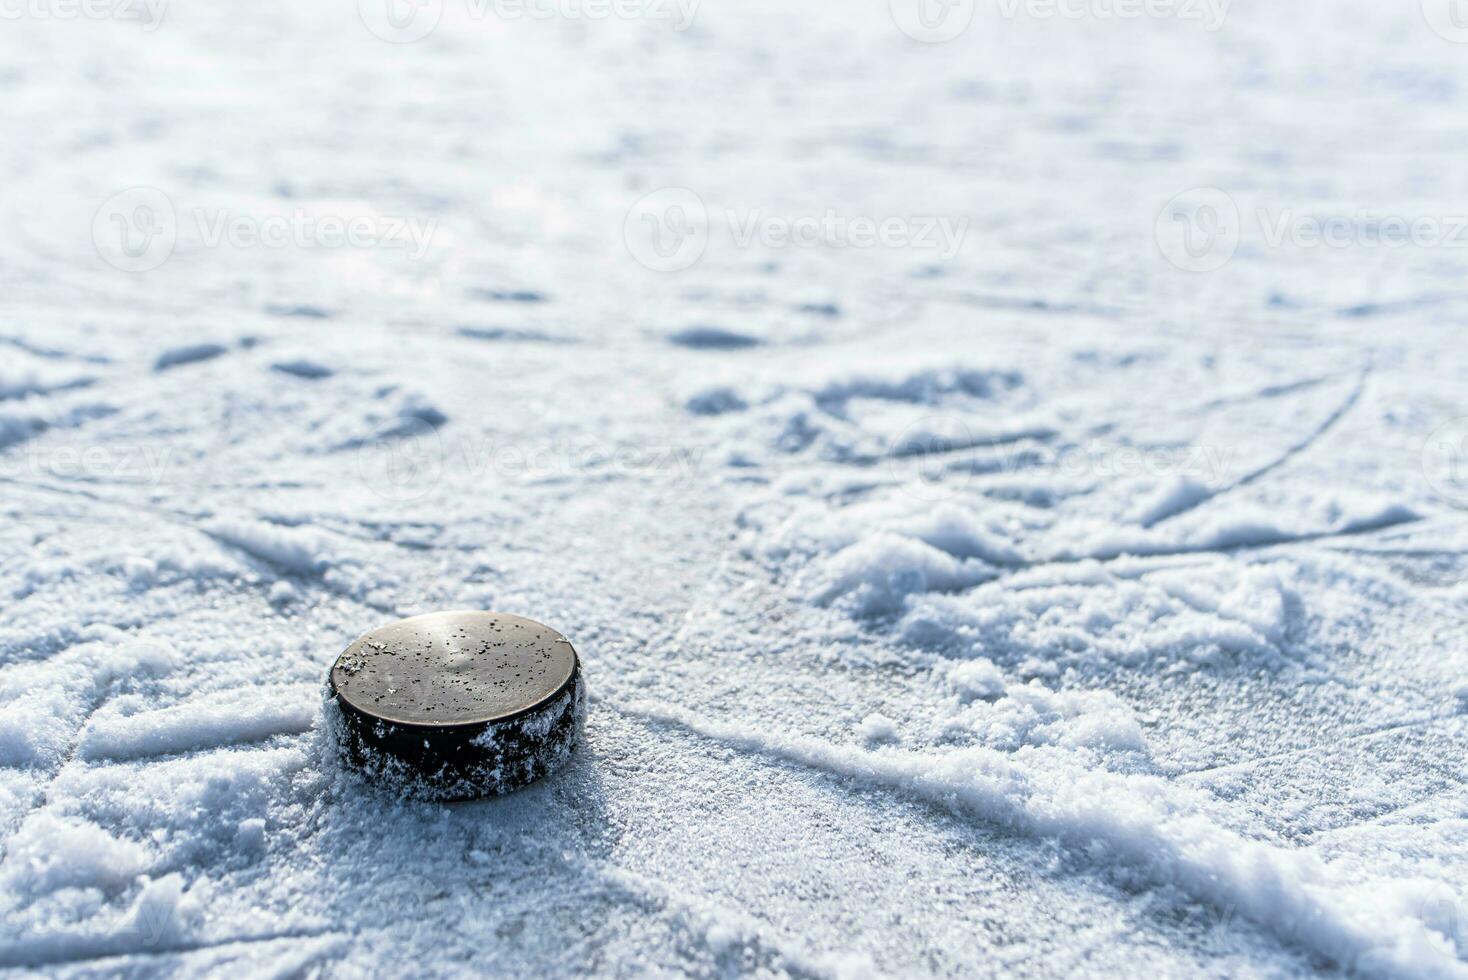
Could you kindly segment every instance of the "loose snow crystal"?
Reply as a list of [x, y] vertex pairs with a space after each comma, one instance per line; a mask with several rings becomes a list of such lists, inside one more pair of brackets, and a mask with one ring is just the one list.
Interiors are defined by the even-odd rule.
[[891, 718], [874, 712], [863, 719], [860, 726], [860, 732], [863, 740], [870, 744], [877, 743], [899, 741], [898, 725]]

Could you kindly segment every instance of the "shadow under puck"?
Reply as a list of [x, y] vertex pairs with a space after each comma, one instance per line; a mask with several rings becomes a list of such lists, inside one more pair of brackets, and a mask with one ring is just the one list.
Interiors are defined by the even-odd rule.
[[505, 793], [553, 770], [567, 758], [579, 739], [584, 717], [584, 689], [577, 652], [563, 635], [531, 619], [493, 612], [455, 611], [414, 616], [373, 630], [352, 643], [335, 661], [327, 682], [328, 717], [346, 760], [363, 774], [409, 796], [445, 800], [460, 800]]

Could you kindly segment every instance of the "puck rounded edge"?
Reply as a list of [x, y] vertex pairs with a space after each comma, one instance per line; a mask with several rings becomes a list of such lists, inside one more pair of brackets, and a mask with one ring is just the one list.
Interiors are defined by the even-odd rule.
[[[363, 635], [334, 661], [323, 685], [327, 733], [349, 767], [370, 781], [412, 798], [445, 801], [468, 800], [507, 793], [554, 771], [566, 761], [581, 738], [586, 712], [585, 685], [579, 657], [569, 642], [557, 632], [531, 620], [488, 613], [440, 613], [398, 622]], [[546, 631], [571, 650], [571, 672], [556, 691], [519, 711], [490, 720], [427, 722], [411, 722], [378, 716], [361, 708], [337, 689], [338, 668], [376, 634], [420, 620], [457, 616], [510, 618]]]

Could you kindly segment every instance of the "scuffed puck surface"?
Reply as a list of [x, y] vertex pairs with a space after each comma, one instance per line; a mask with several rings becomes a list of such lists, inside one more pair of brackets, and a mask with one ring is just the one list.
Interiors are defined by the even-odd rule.
[[584, 716], [583, 686], [575, 650], [565, 636], [533, 620], [499, 613], [464, 611], [427, 614], [383, 626], [359, 638], [339, 656], [330, 673], [327, 692], [329, 724], [346, 759], [364, 774], [412, 796], [440, 799], [465, 799], [506, 792], [549, 772], [567, 757], [577, 741]]

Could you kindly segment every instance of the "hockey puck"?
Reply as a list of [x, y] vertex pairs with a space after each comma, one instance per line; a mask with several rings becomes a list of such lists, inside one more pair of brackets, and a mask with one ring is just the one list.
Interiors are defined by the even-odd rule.
[[443, 800], [467, 799], [507, 792], [551, 771], [567, 758], [580, 736], [584, 715], [584, 689], [577, 653], [564, 635], [530, 619], [492, 612], [456, 611], [415, 616], [372, 630], [349, 645], [332, 666], [327, 683], [328, 717], [344, 757], [355, 769], [408, 795]]

